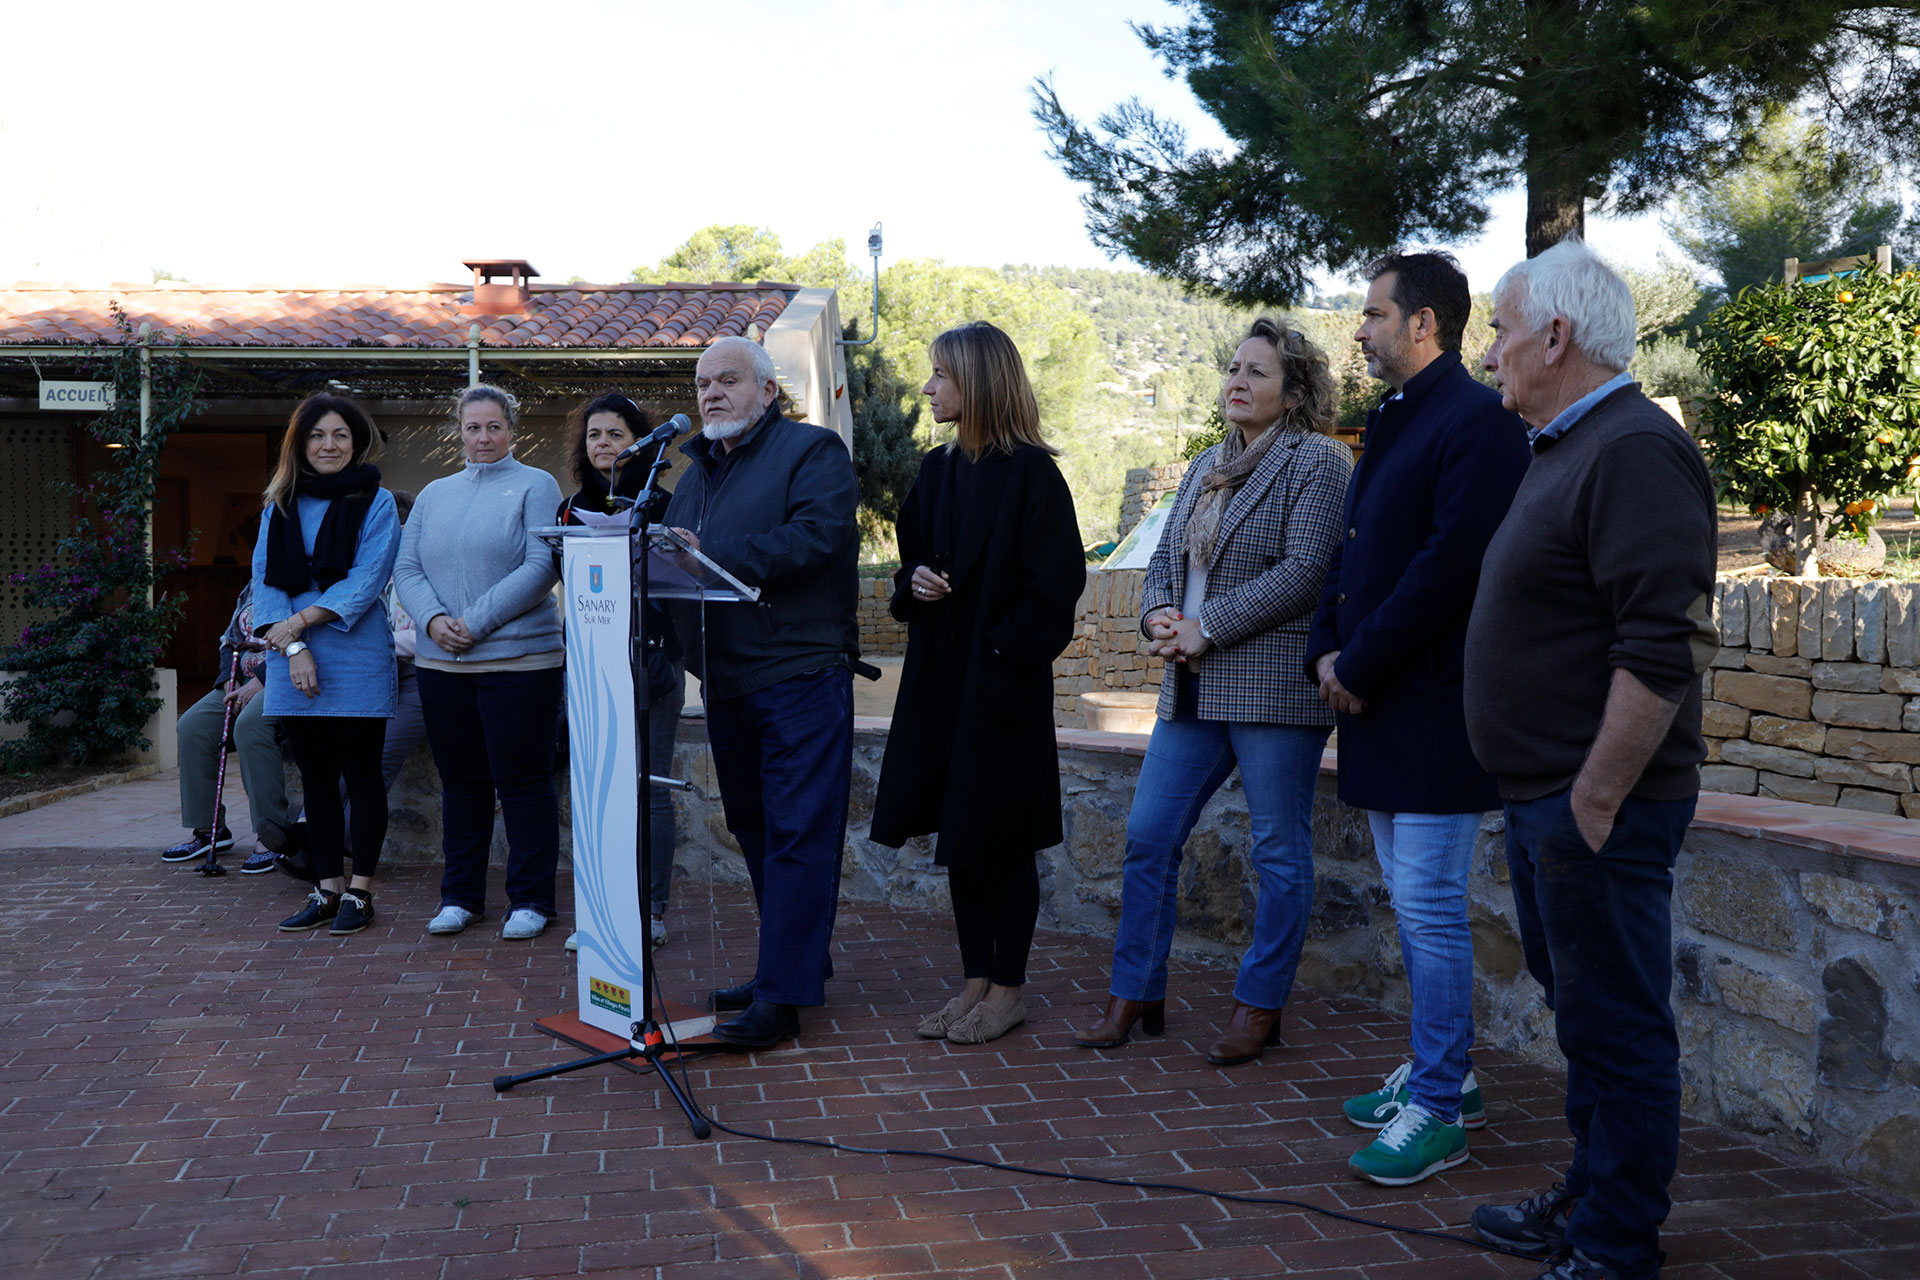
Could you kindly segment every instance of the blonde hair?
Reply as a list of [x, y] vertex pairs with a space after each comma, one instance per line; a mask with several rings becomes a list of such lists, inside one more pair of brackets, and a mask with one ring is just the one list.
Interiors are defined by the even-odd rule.
[[1061, 451], [1046, 442], [1041, 432], [1037, 400], [1017, 347], [1005, 333], [989, 322], [977, 321], [947, 330], [936, 337], [930, 347], [930, 361], [943, 367], [960, 390], [961, 408], [956, 427], [956, 445], [973, 461], [992, 449], [1010, 453], [1023, 443], [1056, 455]]
[[477, 383], [464, 389], [456, 397], [453, 408], [453, 423], [457, 431], [461, 425], [465, 408], [475, 402], [489, 402], [498, 406], [506, 417], [509, 430], [517, 428], [520, 418], [520, 406], [517, 397], [503, 388], [491, 384]]
[[[1276, 349], [1285, 396], [1293, 401], [1283, 409], [1278, 421], [1285, 430], [1310, 430], [1330, 436], [1337, 416], [1338, 392], [1326, 354], [1299, 329], [1267, 316], [1261, 316], [1252, 322], [1242, 341], [1257, 339], [1267, 342]], [[1224, 383], [1217, 403], [1223, 411], [1225, 406]]]

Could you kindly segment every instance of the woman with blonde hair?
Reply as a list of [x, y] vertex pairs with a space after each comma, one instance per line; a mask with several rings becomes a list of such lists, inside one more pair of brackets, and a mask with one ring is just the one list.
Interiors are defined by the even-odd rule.
[[927, 454], [897, 519], [901, 563], [890, 609], [909, 629], [909, 642], [871, 824], [871, 839], [896, 848], [912, 837], [936, 832], [935, 863], [947, 868], [965, 987], [919, 1025], [920, 1036], [971, 1044], [993, 1039], [1026, 1019], [1021, 995], [1039, 904], [1037, 851], [1062, 842], [1061, 800], [1053, 718], [1052, 663], [1071, 638], [1086, 573], [1072, 497], [1040, 429], [1038, 406], [1017, 347], [998, 327], [978, 321], [940, 334], [930, 347], [931, 376], [923, 388], [936, 423], [954, 425], [955, 439]]
[[416, 622], [416, 669], [429, 746], [443, 782], [443, 873], [440, 910], [427, 925], [432, 934], [456, 934], [484, 915], [496, 795], [509, 846], [505, 881], [509, 910], [502, 937], [532, 939], [557, 915], [558, 802], [553, 773], [563, 676], [560, 619], [551, 591], [557, 579], [550, 549], [530, 532], [551, 525], [561, 495], [553, 476], [512, 457], [519, 402], [502, 388], [480, 383], [465, 389], [455, 405], [455, 419], [466, 460], [462, 470], [425, 486], [406, 526], [394, 577], [399, 601]]
[[[400, 527], [393, 496], [380, 486], [378, 433], [364, 409], [342, 396], [311, 395], [295, 409], [283, 441], [278, 465], [265, 493], [266, 510], [252, 562], [254, 628], [269, 648], [264, 680], [265, 716], [276, 718], [286, 733], [304, 785], [309, 845], [318, 882], [303, 909], [279, 924], [282, 931], [304, 931], [330, 922], [333, 935], [357, 933], [373, 922], [372, 885], [389, 819], [381, 761], [387, 724], [396, 704], [396, 670], [392, 639], [385, 611], [379, 604], [394, 566]], [[351, 884], [343, 879], [347, 819], [341, 796], [342, 779], [351, 808], [354, 866]]]
[[1206, 802], [1238, 766], [1251, 822], [1251, 858], [1259, 883], [1251, 944], [1243, 957], [1225, 1030], [1206, 1055], [1222, 1066], [1248, 1062], [1278, 1040], [1281, 1013], [1292, 989], [1313, 895], [1311, 819], [1318, 772], [1334, 715], [1304, 675], [1304, 649], [1322, 580], [1338, 544], [1352, 452], [1329, 435], [1337, 397], [1326, 356], [1296, 329], [1264, 317], [1254, 322], [1227, 367], [1220, 403], [1228, 433], [1190, 465], [1143, 581], [1141, 628], [1152, 652], [1166, 659], [1155, 725], [1136, 786], [1123, 864], [1122, 912], [1115, 940], [1109, 1000], [1103, 1018], [1075, 1038], [1081, 1046], [1103, 1048], [1124, 1043], [1136, 1022], [1156, 1036], [1163, 1030], [1168, 958], [1175, 922], [1182, 848]]

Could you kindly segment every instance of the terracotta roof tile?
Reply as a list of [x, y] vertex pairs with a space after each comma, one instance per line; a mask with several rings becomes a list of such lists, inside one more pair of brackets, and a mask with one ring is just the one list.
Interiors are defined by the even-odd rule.
[[109, 303], [118, 300], [136, 328], [145, 321], [161, 336], [184, 335], [190, 346], [334, 347], [352, 345], [464, 349], [470, 324], [480, 324], [483, 344], [508, 347], [677, 348], [705, 346], [719, 336], [743, 334], [751, 323], [765, 330], [795, 295], [797, 285], [675, 284], [665, 285], [535, 285], [523, 314], [470, 316], [461, 309], [471, 300], [471, 289], [447, 284], [409, 290], [121, 286], [105, 290], [34, 284], [0, 285], [0, 345], [94, 342], [114, 334]]

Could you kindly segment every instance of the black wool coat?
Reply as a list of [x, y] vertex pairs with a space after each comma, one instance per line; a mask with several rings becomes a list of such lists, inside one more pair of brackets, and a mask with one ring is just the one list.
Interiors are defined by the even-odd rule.
[[1345, 688], [1368, 705], [1364, 714], [1338, 716], [1338, 796], [1349, 805], [1372, 810], [1437, 814], [1475, 813], [1500, 806], [1493, 778], [1480, 767], [1467, 741], [1463, 703], [1464, 643], [1486, 548], [1510, 505], [1531, 458], [1524, 422], [1501, 406], [1499, 394], [1471, 378], [1457, 352], [1445, 352], [1408, 381], [1401, 396], [1387, 399], [1370, 415], [1365, 453], [1350, 478], [1341, 541], [1324, 581], [1305, 655], [1309, 679], [1318, 656], [1338, 649], [1335, 672]]
[[[950, 444], [927, 454], [896, 523], [902, 560], [889, 610], [908, 626], [909, 642], [871, 822], [871, 839], [896, 848], [912, 837], [938, 831], [936, 861], [942, 866], [985, 867], [1060, 843], [1064, 836], [1053, 708], [1053, 661], [1071, 640], [1086, 572], [1072, 496], [1050, 454], [1034, 446], [989, 453], [971, 464]], [[950, 514], [953, 547], [949, 564], [934, 564], [949, 467], [970, 467], [962, 508]], [[911, 590], [912, 569], [924, 563], [947, 570], [953, 592], [937, 603], [920, 603]]]

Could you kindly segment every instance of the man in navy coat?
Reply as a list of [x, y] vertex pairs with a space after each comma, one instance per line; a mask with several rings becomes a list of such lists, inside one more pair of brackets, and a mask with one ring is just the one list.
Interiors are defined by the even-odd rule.
[[1464, 640], [1483, 557], [1531, 458], [1524, 423], [1466, 371], [1459, 349], [1471, 302], [1466, 278], [1450, 254], [1390, 254], [1371, 263], [1363, 321], [1356, 334], [1370, 371], [1392, 389], [1369, 417], [1364, 456], [1351, 477], [1346, 499], [1345, 533], [1323, 585], [1308, 646], [1307, 673], [1338, 714], [1339, 797], [1366, 812], [1394, 910], [1413, 1003], [1412, 1059], [1388, 1076], [1379, 1090], [1347, 1101], [1342, 1109], [1353, 1124], [1380, 1132], [1349, 1161], [1356, 1174], [1387, 1186], [1412, 1184], [1468, 1158], [1465, 1128], [1485, 1125], [1484, 1107], [1471, 1070], [1473, 962], [1467, 907], [1468, 870], [1481, 813], [1500, 806], [1494, 780], [1480, 768], [1467, 741], [1462, 698]]

